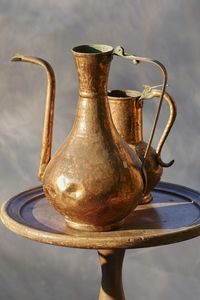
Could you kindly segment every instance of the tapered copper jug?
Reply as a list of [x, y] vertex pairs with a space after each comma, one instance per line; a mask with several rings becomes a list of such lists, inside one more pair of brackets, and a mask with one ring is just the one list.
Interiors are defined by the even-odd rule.
[[65, 141], [51, 159], [51, 154], [53, 119], [55, 91], [55, 77], [52, 67], [45, 61], [38, 58], [16, 54], [11, 60], [16, 61], [21, 61], [33, 63], [41, 66], [46, 70], [48, 83], [41, 155], [38, 175], [43, 184], [44, 193], [54, 208], [64, 216], [68, 226], [77, 229], [91, 231], [106, 231], [121, 226], [125, 218], [137, 205], [141, 200], [145, 182], [141, 161], [136, 153], [119, 135], [112, 121], [107, 96], [107, 84], [110, 64], [115, 52], [111, 46], [101, 45], [83, 45], [73, 48], [72, 52], [78, 74], [80, 88], [78, 105], [75, 120], [71, 130]]
[[[115, 127], [122, 137], [136, 152], [141, 160], [144, 161], [144, 156], [147, 144], [143, 139], [143, 101], [149, 99], [156, 97], [160, 97], [161, 91], [146, 86], [146, 87], [143, 93], [131, 90], [113, 90], [108, 92], [108, 98], [112, 117]], [[172, 165], [174, 161], [165, 164], [161, 159], [161, 151], [167, 137], [172, 127], [176, 117], [176, 106], [174, 101], [170, 95], [165, 92], [164, 99], [167, 103], [169, 107], [169, 118], [156, 150], [154, 150], [151, 146], [147, 155], [144, 167], [146, 172], [147, 180], [147, 185], [145, 193], [142, 198], [141, 204], [149, 203], [152, 199], [151, 190], [157, 185], [161, 178], [163, 171], [163, 167], [168, 167]]]

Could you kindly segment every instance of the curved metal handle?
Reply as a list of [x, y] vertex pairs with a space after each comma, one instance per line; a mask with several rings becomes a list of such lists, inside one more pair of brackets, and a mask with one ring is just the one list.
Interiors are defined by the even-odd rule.
[[155, 60], [148, 58], [138, 56], [125, 53], [125, 51], [122, 46], [118, 46], [114, 49], [113, 54], [130, 60], [135, 64], [136, 64], [140, 62], [146, 62], [157, 66], [161, 70], [163, 77], [162, 89], [160, 95], [160, 99], [155, 118], [153, 124], [149, 140], [145, 151], [143, 163], [143, 167], [144, 167], [147, 155], [152, 143], [152, 142], [155, 132], [159, 116], [163, 100], [163, 95], [164, 97], [165, 90], [167, 83], [167, 73], [166, 69], [163, 64], [156, 60]]
[[55, 77], [54, 72], [50, 64], [44, 60], [43, 59], [16, 53], [12, 58], [11, 60], [14, 61], [28, 62], [31, 63], [38, 65], [45, 69], [47, 77], [47, 87], [46, 100], [45, 111], [43, 131], [42, 140], [42, 145], [40, 157], [38, 174], [38, 178], [42, 181], [45, 170], [51, 158], [52, 139], [53, 133], [53, 120], [54, 114], [55, 92]]
[[[162, 135], [158, 143], [157, 149], [156, 150], [158, 163], [163, 167], [170, 167], [174, 162], [174, 160], [173, 160], [168, 163], [163, 162], [161, 158], [161, 152], [164, 144], [175, 121], [177, 113], [176, 105], [175, 102], [171, 96], [166, 92], [164, 94], [164, 99], [167, 103], [169, 107], [169, 117], [167, 123], [165, 127]], [[155, 97], [157, 97], [157, 98], [161, 96], [161, 91], [148, 86], [145, 86], [145, 88], [140, 98], [142, 101], [142, 99], [146, 100], [151, 99]]]

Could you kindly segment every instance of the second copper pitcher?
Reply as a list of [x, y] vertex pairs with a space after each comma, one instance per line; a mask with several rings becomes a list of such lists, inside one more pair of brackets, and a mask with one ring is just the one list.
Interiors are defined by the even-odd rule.
[[[108, 92], [108, 96], [111, 113], [113, 121], [117, 130], [127, 143], [133, 148], [134, 148], [140, 159], [144, 162], [144, 156], [147, 144], [143, 139], [143, 100], [150, 99], [156, 97], [160, 97], [161, 91], [146, 86], [146, 87], [143, 93], [137, 91], [129, 90], [113, 90]], [[164, 94], [164, 99], [167, 103], [169, 107], [170, 114], [167, 123], [156, 150], [151, 147], [148, 152], [144, 168], [145, 168], [147, 177], [147, 184], [146, 191], [142, 199], [141, 204], [145, 204], [150, 202], [152, 200], [152, 196], [150, 192], [157, 184], [159, 182], [163, 172], [163, 167], [168, 167], [172, 165], [174, 161], [172, 161], [169, 163], [164, 163], [161, 159], [161, 151], [165, 141], [172, 127], [176, 117], [176, 106], [174, 101], [171, 96], [167, 93]]]
[[[107, 96], [107, 84], [110, 66], [113, 56], [123, 57], [134, 62], [144, 61], [159, 66], [165, 76], [163, 82], [163, 88], [156, 116], [158, 117], [167, 79], [165, 68], [162, 64], [156, 61], [132, 55], [127, 55], [122, 47], [113, 48], [112, 46], [91, 44], [93, 45], [81, 45], [73, 48], [72, 52], [78, 75], [79, 83], [79, 97], [76, 116], [71, 131], [61, 146], [51, 159], [52, 136], [55, 94], [55, 78], [53, 70], [49, 63], [42, 59], [17, 53], [11, 60], [16, 61], [22, 61], [39, 65], [47, 72], [47, 91], [41, 154], [39, 168], [39, 178], [42, 182], [45, 195], [54, 208], [64, 216], [68, 226], [77, 229], [91, 231], [102, 231], [111, 230], [120, 226], [128, 215], [138, 204], [141, 199], [146, 184], [143, 166], [138, 156], [119, 135], [112, 121]], [[155, 125], [153, 127], [151, 138], [153, 138]], [[150, 140], [147, 147], [150, 147]]]

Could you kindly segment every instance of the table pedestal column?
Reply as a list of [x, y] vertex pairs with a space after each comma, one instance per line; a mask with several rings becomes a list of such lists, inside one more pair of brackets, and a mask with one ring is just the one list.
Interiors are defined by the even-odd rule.
[[125, 251], [124, 249], [113, 249], [109, 250], [98, 250], [98, 253], [101, 266], [102, 273], [102, 277], [101, 286], [99, 294], [99, 300], [125, 300], [125, 297], [123, 289], [122, 278], [122, 268]]

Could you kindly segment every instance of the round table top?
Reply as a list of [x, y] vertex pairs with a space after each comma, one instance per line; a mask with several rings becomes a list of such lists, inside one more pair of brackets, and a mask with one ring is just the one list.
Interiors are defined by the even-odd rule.
[[169, 183], [161, 182], [153, 191], [153, 201], [149, 204], [138, 206], [127, 218], [123, 227], [117, 230], [106, 232], [85, 232], [71, 229], [67, 226], [63, 216], [56, 212], [46, 199], [41, 186], [23, 192], [4, 203], [1, 209], [1, 219], [5, 226], [15, 233], [36, 241], [59, 246], [94, 249], [129, 248], [138, 248], [162, 245], [183, 241], [200, 235], [200, 192], [195, 191], [185, 187]]

